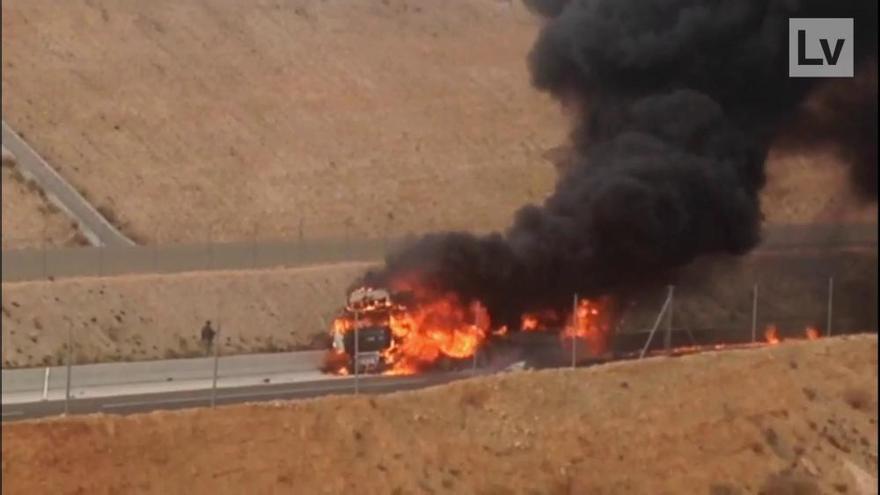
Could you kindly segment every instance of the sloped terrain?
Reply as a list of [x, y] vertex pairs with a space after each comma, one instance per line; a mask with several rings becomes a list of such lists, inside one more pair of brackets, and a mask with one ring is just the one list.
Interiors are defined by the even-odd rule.
[[68, 279], [51, 282], [3, 283], [2, 326], [2, 349], [3, 367], [29, 367], [62, 364], [65, 358], [68, 327], [74, 333], [74, 359], [79, 363], [160, 359], [199, 355], [200, 329], [207, 319], [222, 330], [221, 349], [224, 354], [324, 348], [331, 319], [344, 299], [347, 285], [369, 265], [362, 263], [343, 264], [265, 271], [193, 273], [176, 275], [125, 276], [109, 278]]
[[564, 139], [566, 123], [554, 103], [531, 88], [524, 59], [539, 25], [518, 2], [471, 0], [440, 2], [422, 0], [242, 2], [205, 0], [174, 2], [13, 0], [3, 3], [3, 116], [103, 212], [139, 240], [160, 242], [252, 238], [339, 235], [379, 236], [446, 228], [486, 229], [506, 225], [514, 209], [529, 200], [539, 200], [552, 185], [554, 172], [541, 154]]
[[[396, 236], [442, 229], [504, 229], [517, 207], [545, 198], [555, 182], [554, 155], [566, 141], [568, 120], [555, 102], [531, 88], [525, 59], [540, 25], [517, 0], [403, 0], [187, 1], [11, 0], [3, 2], [3, 116], [107, 217], [131, 237], [142, 242], [163, 242], [337, 236]], [[841, 170], [834, 157], [811, 154], [789, 158], [774, 155], [764, 209], [770, 222], [806, 222], [845, 219], [876, 220], [876, 208], [851, 211]]]
[[39, 186], [27, 180], [18, 172], [15, 157], [3, 147], [2, 166], [2, 237], [2, 249], [70, 245], [85, 243], [85, 238], [80, 235], [73, 221], [45, 198]]
[[784, 494], [877, 493], [877, 335], [864, 335], [746, 350], [613, 364], [576, 371], [562, 370], [517, 373], [472, 380], [426, 390], [379, 397], [342, 397], [137, 415], [128, 417], [96, 416], [2, 424], [4, 493], [163, 493], [218, 494], [224, 493], [507, 494]]
[[[75, 357], [78, 363], [167, 358], [193, 355], [198, 352], [199, 329], [206, 319], [219, 320], [224, 332], [223, 354], [284, 350], [325, 348], [329, 322], [343, 303], [346, 288], [371, 265], [361, 262], [304, 268], [70, 279], [2, 284], [3, 367], [30, 367], [63, 363], [69, 320], [76, 338]], [[826, 325], [828, 274], [835, 275], [834, 330], [840, 332], [877, 328], [877, 279], [867, 274], [877, 273], [877, 252], [857, 253], [808, 252], [756, 255], [724, 261], [702, 261], [685, 271], [677, 283], [674, 310], [674, 327], [710, 331], [720, 339], [738, 330], [748, 335], [751, 325], [753, 283], [761, 283], [757, 322], [760, 328], [775, 323], [785, 335], [801, 335], [808, 324], [824, 331]], [[621, 331], [636, 332], [652, 327], [667, 291], [659, 286], [634, 299], [620, 322]]]

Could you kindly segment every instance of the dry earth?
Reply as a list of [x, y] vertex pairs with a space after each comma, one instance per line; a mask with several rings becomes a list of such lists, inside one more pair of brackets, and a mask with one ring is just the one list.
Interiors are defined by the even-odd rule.
[[[220, 320], [225, 334], [222, 350], [225, 354], [324, 347], [329, 321], [342, 304], [346, 288], [369, 264], [354, 263], [293, 269], [71, 279], [2, 284], [2, 358], [4, 367], [30, 367], [63, 362], [69, 318], [76, 334], [76, 362], [140, 360], [192, 355], [198, 352], [198, 331], [206, 319]], [[677, 283], [674, 320], [677, 327], [747, 331], [751, 328], [752, 286], [757, 280], [761, 285], [758, 325], [777, 324], [783, 332], [801, 334], [808, 324], [825, 330], [828, 274], [835, 274], [834, 329], [839, 332], [877, 328], [877, 278], [865, 275], [877, 272], [877, 253], [788, 253], [757, 255], [735, 260], [696, 263]], [[636, 298], [624, 316], [623, 331], [637, 331], [652, 327], [666, 290], [660, 286]]]
[[[567, 120], [554, 102], [530, 88], [525, 58], [540, 24], [515, 0], [377, 0], [217, 1], [8, 0], [3, 2], [3, 116], [120, 228], [139, 241], [162, 242], [303, 236], [380, 236], [444, 229], [503, 229], [518, 206], [543, 199], [554, 183], [553, 150], [566, 141]], [[851, 211], [841, 169], [832, 156], [813, 154], [803, 157], [773, 157], [764, 208], [771, 222], [806, 222], [847, 217], [876, 220], [877, 208]], [[12, 211], [3, 210], [4, 227]]]
[[223, 353], [262, 352], [326, 347], [321, 338], [326, 338], [330, 320], [344, 298], [345, 290], [352, 280], [368, 266], [363, 262], [265, 271], [200, 273], [61, 280], [53, 282], [3, 283], [2, 322], [2, 367], [37, 366], [62, 363], [65, 355], [68, 328], [73, 328], [75, 357], [77, 363], [107, 361], [162, 359], [199, 354], [199, 332], [206, 319], [221, 327]]
[[17, 170], [14, 156], [3, 147], [2, 162], [2, 230], [2, 248], [7, 249], [11, 247], [21, 248], [70, 245], [82, 243], [85, 239], [79, 234], [74, 222], [54, 205], [46, 199], [40, 188], [35, 183], [24, 178]]
[[273, 1], [196, 0], [180, 2], [10, 0], [3, 2], [3, 116], [77, 187], [135, 237], [158, 242], [253, 237], [296, 236], [301, 225], [306, 235], [377, 235], [453, 227], [479, 229], [501, 226], [524, 201], [540, 199], [553, 183], [552, 165], [542, 166], [542, 154], [565, 138], [565, 120], [550, 99], [531, 89], [524, 59], [539, 24], [518, 2], [485, 0]]
[[376, 397], [341, 397], [145, 414], [122, 417], [100, 415], [2, 424], [4, 494], [144, 493], [171, 494], [305, 493], [534, 495], [605, 494], [877, 494], [877, 335], [863, 335], [745, 350], [614, 364], [575, 371], [525, 372], [465, 381], [427, 390]]

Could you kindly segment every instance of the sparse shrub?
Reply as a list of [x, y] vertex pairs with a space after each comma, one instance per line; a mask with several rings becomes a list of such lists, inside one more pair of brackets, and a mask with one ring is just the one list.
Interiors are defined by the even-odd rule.
[[849, 388], [844, 392], [843, 397], [845, 402], [854, 409], [865, 412], [868, 411], [870, 403], [870, 393], [864, 389], [856, 388]]
[[100, 205], [95, 208], [108, 222], [116, 226], [120, 225], [119, 224], [119, 219], [114, 210], [110, 207], [106, 205]]

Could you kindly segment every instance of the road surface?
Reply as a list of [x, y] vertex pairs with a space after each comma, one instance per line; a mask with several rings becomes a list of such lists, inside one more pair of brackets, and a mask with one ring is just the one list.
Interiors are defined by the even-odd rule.
[[[212, 389], [174, 391], [132, 395], [122, 395], [72, 399], [69, 403], [68, 414], [106, 413], [117, 414], [126, 414], [207, 406], [211, 405]], [[306, 382], [249, 386], [217, 389], [215, 404], [224, 405], [248, 402], [312, 398], [326, 395], [355, 394], [355, 377], [325, 377], [321, 379]], [[472, 376], [468, 371], [457, 373], [429, 374], [404, 377], [382, 376], [360, 376], [358, 387], [360, 393], [372, 394], [414, 389], [437, 385]], [[52, 400], [13, 404], [2, 404], [2, 421], [31, 419], [57, 415], [65, 413], [65, 402], [63, 398], [53, 398]]]
[[112, 225], [69, 183], [17, 134], [3, 120], [2, 125], [2, 144], [15, 156], [17, 165], [22, 174], [35, 181], [55, 204], [79, 224], [80, 229], [94, 246], [130, 246], [135, 244]]

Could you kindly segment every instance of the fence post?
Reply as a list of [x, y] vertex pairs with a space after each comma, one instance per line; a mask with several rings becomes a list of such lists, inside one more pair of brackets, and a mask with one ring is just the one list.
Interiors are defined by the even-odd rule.
[[72, 346], [73, 342], [72, 333], [72, 323], [68, 321], [68, 332], [66, 374], [65, 399], [64, 408], [64, 413], [65, 415], [69, 413], [69, 404], [71, 393], [71, 384], [72, 362]]
[[572, 369], [576, 368], [576, 361], [577, 339], [578, 323], [579, 319], [578, 314], [578, 295], [574, 294], [573, 300], [572, 329], [572, 342], [571, 365]]
[[669, 304], [668, 308], [667, 325], [664, 337], [664, 348], [667, 354], [671, 354], [672, 348], [671, 338], [672, 338], [673, 311], [674, 297], [674, 285], [668, 285], [668, 296]]
[[48, 279], [48, 264], [47, 259], [48, 255], [47, 253], [49, 245], [48, 232], [48, 216], [44, 222], [44, 228], [42, 242], [41, 244], [42, 248], [42, 259], [43, 279]]
[[48, 392], [50, 373], [51, 368], [48, 365], [45, 369], [44, 381], [43, 390], [42, 400], [44, 401], [48, 400]]
[[359, 370], [360, 372], [359, 359], [359, 312], [355, 310], [354, 346], [354, 352], [355, 388], [355, 395], [359, 395]]
[[152, 253], [153, 263], [153, 273], [159, 273], [159, 255], [158, 251], [159, 247], [158, 246], [159, 242], [158, 235], [158, 229], [155, 236], [154, 235], [153, 245], [151, 249]]
[[99, 261], [98, 259], [99, 267], [99, 276], [102, 277], [104, 276], [104, 254], [105, 244], [102, 243], [98, 248], [98, 253]]
[[752, 316], [751, 339], [752, 343], [756, 343], [757, 335], [757, 315], [758, 293], [758, 285], [756, 282], [753, 287]]
[[258, 235], [256, 225], [255, 226], [251, 241], [251, 248], [252, 268], [256, 270], [257, 264], [257, 237]]
[[220, 337], [222, 329], [219, 321], [218, 320], [217, 331], [215, 336], [214, 347], [213, 372], [212, 385], [211, 400], [210, 404], [213, 409], [216, 404], [217, 385], [218, 379], [219, 357], [219, 349]]
[[668, 295], [659, 313], [651, 330], [644, 346], [641, 352], [639, 357], [640, 359], [644, 357], [653, 339], [654, 335], [660, 324], [670, 302], [670, 297]]
[[834, 281], [833, 275], [828, 280], [828, 296], [827, 319], [827, 336], [831, 336], [832, 334], [833, 303]]
[[472, 364], [472, 374], [476, 374], [477, 366], [477, 359], [479, 351], [479, 348], [476, 348], [473, 355]]

